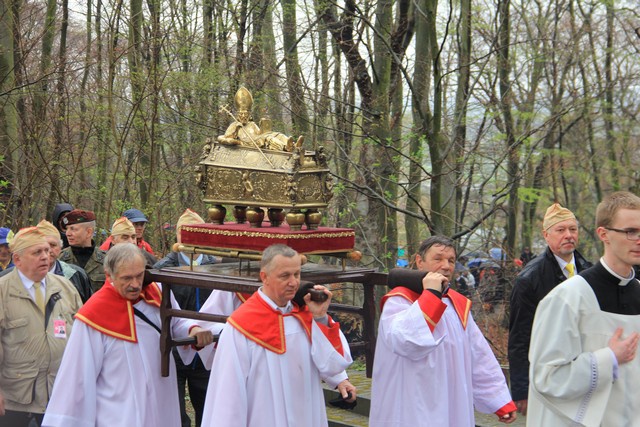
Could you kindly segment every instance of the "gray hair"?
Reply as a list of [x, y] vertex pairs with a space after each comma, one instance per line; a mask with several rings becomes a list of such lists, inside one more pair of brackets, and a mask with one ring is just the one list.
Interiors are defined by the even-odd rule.
[[283, 244], [275, 244], [270, 246], [265, 249], [262, 255], [260, 266], [260, 271], [270, 271], [272, 266], [271, 264], [276, 256], [280, 255], [289, 258], [294, 257], [299, 254], [295, 250], [288, 246]]
[[92, 228], [94, 231], [96, 228], [96, 221], [95, 220], [91, 221], [75, 224], [81, 226], [86, 229], [87, 228]]
[[451, 248], [455, 250], [453, 251], [457, 253], [454, 242], [450, 239], [444, 236], [439, 235], [435, 235], [428, 238], [423, 241], [420, 246], [417, 253], [419, 255], [423, 258], [428, 250], [433, 246], [443, 246], [446, 248]]
[[145, 263], [145, 259], [139, 248], [132, 243], [123, 243], [121, 244], [115, 245], [109, 249], [103, 263], [105, 272], [111, 276], [117, 275], [118, 270], [123, 263], [132, 261], [137, 257]]

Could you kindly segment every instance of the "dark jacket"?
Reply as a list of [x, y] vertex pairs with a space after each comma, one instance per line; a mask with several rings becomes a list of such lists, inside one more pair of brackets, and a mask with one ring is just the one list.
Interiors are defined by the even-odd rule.
[[[188, 310], [198, 311], [210, 295], [212, 290], [180, 285], [172, 285], [171, 289], [181, 309]], [[168, 267], [188, 266], [180, 256], [178, 252], [172, 252], [153, 265], [154, 270]], [[173, 349], [174, 356], [179, 378], [184, 374], [180, 372], [186, 369], [196, 370], [200, 372], [208, 372], [201, 362], [197, 361], [191, 365], [185, 366], [179, 356], [175, 347]], [[200, 265], [215, 264], [217, 261], [215, 257], [208, 255], [203, 255]], [[201, 397], [204, 402], [204, 396]]]
[[[179, 285], [172, 285], [171, 289], [181, 309], [197, 311], [204, 303], [210, 294], [211, 290]], [[172, 252], [153, 265], [153, 269], [158, 269], [168, 267], [188, 266], [180, 256], [178, 252]], [[215, 264], [217, 261], [215, 257], [208, 255], [201, 255], [204, 256], [200, 265]]]
[[[566, 279], [551, 250], [547, 247], [546, 251], [530, 261], [517, 276], [512, 291], [510, 301], [510, 316], [508, 352], [512, 397], [514, 401], [527, 399], [529, 380], [529, 365], [528, 356], [532, 326], [536, 309], [540, 301], [556, 286]], [[593, 265], [575, 250], [574, 255], [577, 271], [580, 272]]]
[[54, 272], [54, 274], [62, 276], [68, 279], [74, 286], [77, 290], [83, 303], [86, 303], [93, 293], [90, 280], [86, 272], [80, 267], [76, 265], [57, 260]]
[[[106, 253], [98, 248], [97, 246], [93, 246], [94, 250], [86, 264], [82, 268], [84, 269], [90, 280], [93, 292], [95, 292], [102, 287], [106, 279], [103, 264]], [[79, 266], [79, 262], [73, 252], [73, 247], [68, 247], [62, 250], [58, 258], [60, 261]]]
[[147, 269], [153, 268], [153, 267], [158, 261], [156, 257], [152, 254], [142, 248], [140, 248], [140, 250], [142, 254], [145, 259], [145, 268], [149, 268]]

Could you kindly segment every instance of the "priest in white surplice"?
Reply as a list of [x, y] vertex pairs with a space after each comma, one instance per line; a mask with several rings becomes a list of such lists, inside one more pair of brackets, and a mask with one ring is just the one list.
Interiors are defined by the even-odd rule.
[[603, 427], [640, 426], [640, 359], [636, 357], [640, 328], [640, 282], [635, 277], [633, 265], [640, 265], [640, 198], [628, 192], [617, 192], [608, 196], [598, 205], [596, 213], [596, 233], [604, 245], [604, 254], [599, 263], [562, 283], [547, 295], [539, 305], [534, 319], [529, 357], [530, 361], [530, 378], [527, 426], [552, 427], [574, 426]]
[[283, 245], [272, 245], [263, 252], [260, 275], [263, 286], [231, 315], [221, 336], [214, 360], [205, 405], [203, 427], [260, 427], [267, 426], [290, 427], [318, 427], [327, 425], [326, 412], [321, 380], [338, 389], [344, 398], [351, 392], [350, 402], [356, 399], [356, 388], [348, 381], [345, 370], [352, 362], [347, 343], [337, 324], [326, 313], [332, 295], [326, 288], [316, 285], [316, 289], [323, 289], [330, 299], [323, 303], [310, 302], [310, 294], [305, 297], [306, 306], [300, 307], [292, 302], [300, 283], [301, 258], [293, 249]]
[[[174, 363], [170, 363], [170, 376], [165, 378], [161, 377], [160, 364], [159, 338], [161, 290], [155, 282], [143, 287], [145, 260], [138, 247], [130, 243], [115, 245], [107, 254], [104, 265], [107, 280], [104, 286], [90, 298], [76, 316], [73, 333], [68, 343], [42, 426], [77, 427], [102, 426], [106, 427], [121, 426], [180, 426], [178, 393]], [[173, 318], [171, 322], [172, 336], [177, 337], [195, 336], [198, 347], [210, 344], [213, 338], [211, 332], [203, 330], [186, 319]], [[184, 346], [181, 355], [187, 364], [196, 352]], [[178, 306], [172, 296], [172, 306]]]
[[421, 294], [406, 287], [395, 287], [383, 299], [374, 363], [370, 420], [370, 427], [405, 427], [410, 426], [433, 427], [474, 427], [474, 408], [485, 413], [496, 413], [500, 422], [511, 423], [516, 419], [516, 407], [512, 400], [502, 371], [486, 340], [475, 323], [470, 311], [471, 301], [446, 286], [452, 280], [456, 259], [453, 241], [441, 236], [432, 236], [423, 242], [416, 256], [417, 269], [428, 272], [422, 281]]

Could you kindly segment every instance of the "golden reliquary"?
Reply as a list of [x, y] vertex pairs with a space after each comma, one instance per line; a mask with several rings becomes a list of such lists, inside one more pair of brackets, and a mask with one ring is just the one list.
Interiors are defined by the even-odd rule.
[[237, 223], [249, 222], [251, 227], [261, 227], [265, 218], [264, 208], [268, 209], [267, 216], [271, 226], [279, 227], [285, 220], [292, 230], [300, 230], [304, 224], [308, 230], [316, 230], [322, 217], [319, 210], [326, 207], [332, 196], [332, 181], [323, 146], [311, 151], [302, 148], [303, 136], [295, 140], [283, 134], [272, 131], [269, 120], [261, 119], [260, 126], [251, 120], [251, 108], [253, 101], [251, 93], [242, 86], [235, 95], [236, 116], [224, 109], [234, 120], [225, 133], [214, 140], [208, 139], [203, 149], [202, 158], [197, 167], [196, 180], [204, 194], [204, 201], [213, 205], [208, 212], [210, 223], [223, 224], [226, 214], [226, 205], [233, 208], [233, 214]]

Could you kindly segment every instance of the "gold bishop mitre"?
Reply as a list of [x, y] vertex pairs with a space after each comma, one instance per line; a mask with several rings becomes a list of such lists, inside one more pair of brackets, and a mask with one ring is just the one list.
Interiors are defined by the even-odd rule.
[[235, 105], [237, 111], [250, 111], [253, 103], [253, 98], [251, 94], [245, 87], [241, 86], [238, 90], [234, 98]]

